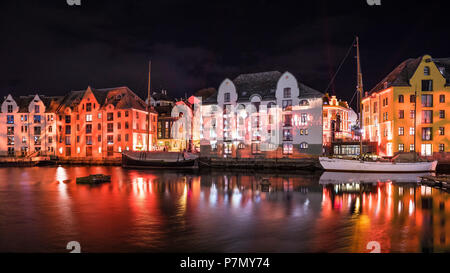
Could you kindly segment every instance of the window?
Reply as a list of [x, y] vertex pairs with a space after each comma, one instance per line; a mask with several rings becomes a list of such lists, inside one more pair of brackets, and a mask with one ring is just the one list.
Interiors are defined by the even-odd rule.
[[92, 136], [86, 136], [86, 145], [92, 145]]
[[38, 127], [34, 127], [34, 135], [40, 135], [41, 133], [41, 127], [37, 126]]
[[433, 91], [433, 81], [431, 80], [422, 80], [422, 91]]
[[410, 128], [409, 132], [410, 136], [414, 136], [415, 134], [415, 128], [414, 127], [410, 127]]
[[413, 119], [415, 118], [415, 110], [410, 110], [410, 118]]
[[404, 110], [399, 110], [399, 119], [404, 119]]
[[415, 149], [414, 144], [410, 144], [410, 152], [413, 152]]
[[71, 123], [71, 116], [70, 115], [66, 115], [65, 118], [65, 123]]
[[91, 134], [92, 132], [92, 124], [86, 124], [86, 134]]
[[283, 123], [284, 127], [291, 127], [292, 125], [292, 115], [288, 114], [290, 115], [284, 115], [283, 118]]
[[71, 126], [70, 125], [66, 125], [65, 128], [65, 134], [71, 134]]
[[283, 98], [291, 98], [291, 88], [284, 88], [283, 91]]
[[101, 113], [98, 113], [98, 119], [101, 119], [102, 116]]
[[[113, 113], [107, 113], [107, 121], [113, 121], [114, 117], [113, 119]], [[138, 118], [138, 112], [137, 114], [136, 112], [137, 116], [136, 118]]]
[[445, 145], [441, 143], [440, 145], [439, 143], [439, 152], [444, 152], [445, 150]]
[[373, 107], [373, 113], [377, 113], [378, 109], [378, 103], [376, 102], [374, 102]]
[[7, 145], [14, 145], [14, 136], [8, 136], [7, 139]]
[[117, 141], [120, 142], [121, 142], [121, 137], [120, 133], [117, 137]]
[[7, 115], [7, 124], [14, 124], [14, 116], [12, 115]]
[[229, 101], [230, 103], [230, 93], [225, 93], [224, 96], [224, 102], [228, 103]]
[[440, 95], [439, 98], [439, 102], [441, 103], [445, 103], [445, 95]]
[[129, 115], [128, 111], [125, 111], [125, 117], [128, 117]]
[[433, 95], [423, 95], [421, 96], [422, 100], [422, 107], [433, 107]]
[[252, 143], [252, 154], [257, 154], [261, 153], [260, 148], [260, 144], [258, 143]]
[[7, 127], [7, 135], [14, 135], [14, 127]]
[[293, 152], [293, 144], [287, 143], [285, 144], [283, 144], [283, 154], [288, 155], [288, 154], [292, 154]]
[[231, 154], [232, 152], [232, 143], [225, 143], [224, 146], [224, 154]]
[[121, 122], [117, 123], [117, 129], [120, 130], [121, 130], [121, 123], [119, 123]]
[[92, 111], [92, 104], [91, 103], [87, 103], [86, 106], [86, 111], [88, 112]]
[[97, 126], [99, 131], [100, 129], [101, 131], [101, 124], [99, 122]]
[[15, 156], [15, 152], [14, 147], [8, 147], [8, 156]]
[[399, 128], [398, 133], [398, 135], [401, 136], [405, 135], [404, 134], [404, 127], [399, 127], [398, 130]]
[[439, 110], [439, 117], [440, 119], [444, 119], [445, 117], [445, 110]]
[[239, 143], [238, 145], [238, 149], [245, 149], [245, 144], [243, 143]]
[[307, 125], [308, 115], [306, 113], [302, 113], [300, 117], [300, 124], [303, 125]]
[[114, 131], [113, 128], [113, 123], [108, 123], [107, 126], [107, 131], [108, 133], [112, 133]]
[[129, 135], [127, 134], [125, 134], [125, 141], [128, 141], [129, 139]]
[[41, 116], [39, 115], [34, 115], [34, 123], [41, 123]]
[[70, 136], [66, 136], [65, 139], [65, 144], [67, 145], [71, 145], [71, 137]]
[[431, 124], [433, 121], [433, 116], [432, 118], [433, 111], [431, 110], [423, 110], [422, 113], [422, 124]]
[[304, 142], [303, 141], [300, 145], [300, 149], [308, 149], [308, 143]]
[[282, 109], [283, 111], [287, 110], [291, 110], [292, 108], [292, 100], [283, 100], [282, 103]]
[[425, 127], [427, 128], [422, 128], [422, 140], [423, 140], [427, 141], [432, 140], [432, 128], [430, 127]]
[[117, 113], [117, 117], [120, 118], [121, 116], [121, 112], [119, 110]]
[[34, 136], [34, 144], [37, 145], [41, 145], [41, 137], [39, 136]]
[[52, 133], [52, 126], [49, 126], [48, 128], [48, 132], [51, 133]]
[[113, 144], [114, 143], [113, 139], [113, 135], [108, 135], [107, 138], [107, 144]]
[[443, 127], [439, 127], [439, 135], [445, 135], [445, 128]]
[[39, 105], [35, 105], [34, 109], [35, 107], [35, 113], [39, 113], [40, 112], [40, 108]]
[[92, 122], [92, 115], [90, 114], [86, 114], [86, 121], [88, 122]]
[[398, 98], [398, 102], [400, 103], [404, 103], [404, 96], [403, 95], [399, 95]]
[[86, 149], [86, 156], [92, 156], [92, 146], [87, 146]]
[[432, 154], [432, 144], [422, 144], [421, 147], [421, 155], [424, 156], [431, 156]]
[[[51, 144], [53, 143], [53, 139], [50, 135], [48, 138], [48, 143]], [[26, 143], [26, 137], [23, 137], [23, 138], [22, 142], [25, 143]]]
[[286, 141], [291, 141], [293, 140], [292, 131], [291, 129], [284, 129], [283, 132], [283, 140]]
[[429, 76], [430, 74], [430, 67], [429, 66], [425, 66], [424, 69], [424, 74], [425, 76]]
[[80, 143], [80, 136], [77, 136], [76, 138], [76, 142], [79, 143]]
[[415, 95], [410, 95], [410, 103], [415, 103], [416, 102], [416, 98]]
[[301, 106], [309, 106], [309, 104], [308, 100], [301, 100], [299, 104]]
[[404, 152], [404, 144], [399, 144], [398, 149], [399, 152]]
[[102, 140], [101, 135], [98, 135], [98, 142], [100, 143]]

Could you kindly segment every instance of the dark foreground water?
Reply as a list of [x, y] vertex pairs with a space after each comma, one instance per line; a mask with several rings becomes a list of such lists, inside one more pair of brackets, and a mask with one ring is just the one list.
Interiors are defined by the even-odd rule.
[[[382, 252], [450, 252], [450, 194], [437, 189], [419, 186], [415, 182], [418, 175], [365, 175], [332, 173], [278, 174], [212, 172], [197, 174], [132, 170], [125, 170], [119, 167], [36, 167], [32, 168], [0, 168], [0, 252], [69, 252], [66, 248], [68, 241], [79, 241], [82, 252], [324, 252], [369, 252], [366, 245], [372, 241], [378, 242]], [[112, 174], [112, 183], [97, 186], [77, 185], [74, 178], [94, 173]], [[268, 188], [262, 187], [259, 182], [267, 178], [271, 184]]]

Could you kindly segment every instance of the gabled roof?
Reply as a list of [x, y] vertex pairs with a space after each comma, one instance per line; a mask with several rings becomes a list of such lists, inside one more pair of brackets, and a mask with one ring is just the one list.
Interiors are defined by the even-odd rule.
[[[370, 93], [377, 92], [393, 86], [410, 86], [409, 81], [416, 71], [423, 58], [424, 57], [414, 58], [408, 59], [403, 62], [399, 65], [380, 82], [370, 91]], [[442, 70], [443, 75], [446, 79], [447, 84], [450, 84], [450, 58], [433, 58], [432, 60], [438, 69]]]
[[237, 77], [233, 80], [238, 96], [238, 101], [244, 101], [249, 99], [251, 95], [256, 94], [260, 95], [264, 99], [275, 99], [275, 94], [278, 81], [282, 75], [282, 73], [278, 71], [272, 71], [268, 72], [264, 72], [247, 74], [242, 74]]

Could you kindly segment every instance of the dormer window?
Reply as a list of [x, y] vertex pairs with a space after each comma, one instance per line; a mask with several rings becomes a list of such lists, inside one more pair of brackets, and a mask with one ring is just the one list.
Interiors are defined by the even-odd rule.
[[284, 88], [283, 93], [283, 98], [291, 98], [291, 88]]
[[8, 113], [12, 113], [13, 111], [13, 105], [7, 105], [7, 111]]
[[424, 74], [425, 76], [429, 76], [430, 74], [430, 67], [429, 66], [425, 66], [424, 69]]
[[230, 93], [225, 93], [224, 96], [224, 102], [230, 102]]
[[439, 70], [442, 75], [446, 74], [445, 73], [445, 67], [440, 67]]

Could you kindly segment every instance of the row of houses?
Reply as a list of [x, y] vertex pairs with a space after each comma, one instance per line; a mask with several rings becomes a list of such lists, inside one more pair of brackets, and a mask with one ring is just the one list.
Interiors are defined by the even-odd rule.
[[[47, 96], [43, 95], [21, 96], [7, 95], [1, 102], [0, 121], [6, 125], [0, 127], [0, 155], [5, 156], [19, 156], [50, 155], [65, 158], [89, 158], [98, 159], [119, 158], [124, 150], [140, 151], [155, 150], [200, 152], [202, 157], [217, 158], [299, 158], [326, 154], [359, 155], [359, 136], [372, 151], [388, 157], [400, 152], [416, 151], [423, 155], [446, 159], [450, 153], [449, 120], [446, 115], [449, 107], [450, 59], [434, 59], [428, 55], [418, 58], [405, 61], [363, 97], [362, 130], [358, 126], [357, 116], [347, 103], [327, 94], [322, 93], [306, 85], [291, 73], [275, 71], [240, 75], [233, 79], [224, 79], [217, 89], [205, 89], [197, 92], [191, 97], [177, 100], [170, 97], [165, 90], [153, 93], [150, 98], [144, 101], [127, 87], [96, 89], [89, 87], [85, 90], [72, 91], [64, 96]], [[421, 135], [415, 136], [416, 129]]]

